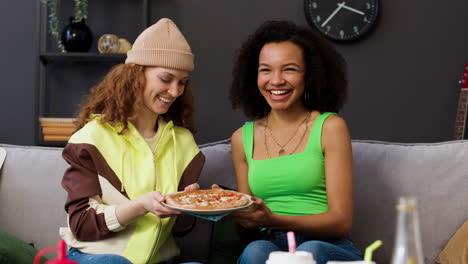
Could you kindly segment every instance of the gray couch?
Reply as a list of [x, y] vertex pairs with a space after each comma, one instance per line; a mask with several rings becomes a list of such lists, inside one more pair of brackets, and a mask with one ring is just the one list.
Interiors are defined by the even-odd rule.
[[[468, 141], [455, 141], [427, 144], [402, 144], [382, 142], [353, 140], [353, 145], [355, 184], [355, 211], [353, 228], [351, 236], [358, 247], [363, 251], [367, 245], [378, 239], [384, 242], [383, 246], [374, 253], [374, 259], [379, 263], [389, 263], [393, 247], [396, 213], [395, 204], [399, 196], [408, 194], [416, 197], [418, 201], [423, 248], [426, 263], [432, 263], [447, 242], [468, 217]], [[11, 145], [0, 145], [8, 153], [0, 175], [0, 230], [8, 232], [28, 242], [32, 242], [40, 249], [56, 245], [58, 238], [58, 227], [66, 225], [66, 215], [63, 208], [66, 195], [59, 184], [67, 164], [61, 159], [61, 148], [15, 146]], [[231, 162], [229, 141], [227, 140], [200, 146], [207, 159], [199, 182], [202, 188], [209, 188], [213, 182], [232, 188], [236, 188], [235, 179]], [[207, 261], [210, 250], [212, 223], [206, 220], [199, 220], [195, 229], [189, 235], [177, 240], [183, 253], [181, 260], [190, 260]]]

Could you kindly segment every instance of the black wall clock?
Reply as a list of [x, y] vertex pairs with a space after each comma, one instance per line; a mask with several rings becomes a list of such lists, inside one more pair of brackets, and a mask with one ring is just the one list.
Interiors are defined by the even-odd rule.
[[317, 29], [328, 38], [335, 41], [343, 42], [354, 41], [361, 38], [368, 33], [376, 23], [380, 12], [380, 0], [355, 0], [351, 1], [337, 0], [304, 0], [305, 15], [309, 24]]

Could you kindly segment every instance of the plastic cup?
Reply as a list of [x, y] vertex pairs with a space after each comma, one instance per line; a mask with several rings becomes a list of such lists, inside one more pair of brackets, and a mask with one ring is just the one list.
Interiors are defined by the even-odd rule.
[[311, 253], [304, 251], [296, 251], [295, 253], [291, 253], [282, 251], [274, 251], [276, 252], [271, 252], [267, 261], [266, 260], [266, 264], [286, 264], [284, 263], [291, 264], [316, 264], [316, 263]]

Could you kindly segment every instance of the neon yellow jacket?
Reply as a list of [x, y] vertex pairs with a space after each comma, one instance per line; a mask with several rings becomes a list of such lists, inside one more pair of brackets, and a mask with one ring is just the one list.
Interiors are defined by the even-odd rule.
[[146, 214], [127, 226], [120, 225], [115, 215], [116, 205], [152, 191], [159, 191], [164, 195], [178, 191], [179, 183], [182, 177], [197, 179], [204, 162], [204, 157], [197, 146], [191, 133], [187, 129], [172, 125], [172, 121], [166, 122], [159, 120], [158, 125], [159, 140], [154, 153], [136, 128], [130, 122], [128, 131], [122, 135], [117, 134], [121, 127], [114, 127], [108, 123], [104, 124], [95, 119], [87, 124], [72, 136], [63, 151], [63, 157], [70, 165], [62, 180], [62, 185], [69, 194], [64, 208], [68, 214], [68, 228], [60, 228], [60, 234], [69, 246], [76, 248], [85, 253], [96, 254], [120, 254], [134, 263], [157, 263], [168, 259], [179, 253], [170, 233], [176, 218], [161, 218], [151, 213]]

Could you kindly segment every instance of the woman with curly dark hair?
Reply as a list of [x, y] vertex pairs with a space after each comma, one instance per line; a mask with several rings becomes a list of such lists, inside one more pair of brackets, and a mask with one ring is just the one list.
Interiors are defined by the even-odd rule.
[[348, 237], [352, 225], [353, 205], [353, 182], [352, 153], [349, 133], [345, 121], [335, 114], [342, 108], [346, 95], [346, 76], [345, 61], [330, 43], [313, 30], [287, 21], [268, 21], [258, 28], [241, 47], [233, 72], [233, 80], [230, 97], [234, 108], [242, 108], [246, 116], [255, 120], [244, 125], [232, 134], [232, 155], [239, 191], [253, 196], [255, 205], [248, 210], [234, 213], [233, 217], [242, 227], [259, 229], [261, 239], [250, 243], [239, 258], [239, 263], [265, 263], [271, 251], [288, 251], [286, 231], [295, 231], [299, 250], [311, 252], [318, 264], [324, 264], [330, 260], [359, 260], [363, 258]]
[[62, 178], [62, 185], [68, 194], [65, 206], [68, 216], [68, 227], [60, 229], [60, 235], [72, 249], [67, 253], [70, 259], [86, 264], [103, 263], [125, 264], [132, 263], [161, 263], [179, 254], [171, 234], [177, 215], [182, 214], [163, 205], [165, 195], [180, 190], [192, 190], [200, 188], [196, 182], [205, 160], [193, 138], [192, 131], [193, 100], [188, 84], [190, 72], [194, 69], [193, 55], [189, 45], [175, 24], [169, 19], [164, 18], [148, 28], [139, 35], [127, 56], [125, 64], [117, 65], [92, 89], [89, 97], [82, 107], [77, 123], [79, 130], [73, 134], [63, 151], [63, 157], [70, 165]]

